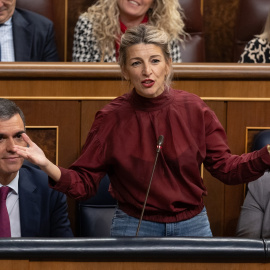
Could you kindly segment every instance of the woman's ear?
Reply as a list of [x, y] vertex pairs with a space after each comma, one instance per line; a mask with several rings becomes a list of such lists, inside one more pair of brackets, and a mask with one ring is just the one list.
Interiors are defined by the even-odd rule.
[[166, 66], [166, 77], [169, 73], [170, 74], [172, 66], [172, 58], [170, 58]]
[[129, 81], [129, 77], [127, 71], [124, 69], [122, 69], [122, 73], [124, 78], [125, 78], [125, 80]]

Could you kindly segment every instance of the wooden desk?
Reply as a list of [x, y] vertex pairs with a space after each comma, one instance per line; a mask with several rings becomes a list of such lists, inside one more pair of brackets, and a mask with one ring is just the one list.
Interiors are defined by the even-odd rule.
[[[104, 64], [96, 63], [17, 63], [0, 63], [1, 95], [21, 98], [25, 97], [49, 99], [54, 97], [58, 99], [83, 99], [83, 100], [96, 98], [103, 99], [119, 96], [127, 91], [127, 84], [122, 81], [120, 72], [118, 65], [109, 63]], [[182, 89], [194, 93], [207, 100], [246, 100], [250, 98], [262, 100], [266, 98], [270, 98], [269, 88], [270, 68], [268, 64], [183, 64], [173, 64], [174, 74], [174, 82], [173, 87], [177, 89]]]
[[[58, 147], [59, 165], [67, 167], [77, 158], [79, 154], [97, 110], [114, 98], [126, 92], [128, 88], [127, 83], [121, 80], [121, 72], [116, 64], [70, 63], [0, 63], [0, 88], [1, 96], [15, 100], [25, 113], [28, 126], [59, 126], [59, 143]], [[201, 64], [175, 64], [173, 87], [197, 94], [214, 110], [227, 132], [229, 145], [233, 154], [242, 154], [248, 148], [253, 135], [261, 128], [270, 128], [270, 66], [266, 64]], [[204, 172], [204, 180], [209, 195], [204, 199], [209, 215], [212, 230], [215, 236], [233, 236], [244, 197], [244, 185], [232, 186], [227, 186], [216, 180], [206, 172]], [[73, 201], [69, 201], [72, 225], [75, 229], [75, 205]]]

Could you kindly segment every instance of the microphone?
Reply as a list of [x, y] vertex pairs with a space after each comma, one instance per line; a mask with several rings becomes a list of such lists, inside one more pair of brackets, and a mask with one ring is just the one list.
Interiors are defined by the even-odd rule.
[[138, 236], [139, 231], [140, 227], [144, 212], [146, 204], [150, 189], [152, 180], [156, 165], [159, 154], [162, 148], [162, 147], [164, 140], [164, 136], [162, 135], [161, 134], [158, 138], [157, 143], [156, 156], [153, 168], [152, 173], [149, 184], [145, 199], [141, 214], [139, 222], [137, 229], [136, 236]]
[[162, 146], [164, 141], [164, 137], [165, 136], [161, 135], [158, 137], [157, 146], [157, 153], [159, 153], [162, 148]]

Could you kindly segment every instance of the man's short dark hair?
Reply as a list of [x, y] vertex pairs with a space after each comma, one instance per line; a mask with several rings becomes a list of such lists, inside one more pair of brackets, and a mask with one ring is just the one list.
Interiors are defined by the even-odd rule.
[[22, 111], [13, 101], [6, 99], [0, 98], [0, 120], [8, 120], [14, 116], [14, 115], [19, 114], [24, 124], [24, 128], [25, 126], [25, 119], [24, 115]]

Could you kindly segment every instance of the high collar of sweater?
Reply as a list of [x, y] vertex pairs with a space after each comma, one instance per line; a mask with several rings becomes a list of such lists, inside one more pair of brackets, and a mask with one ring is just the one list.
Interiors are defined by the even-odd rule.
[[135, 109], [147, 111], [153, 111], [158, 110], [166, 106], [172, 102], [174, 98], [174, 90], [170, 88], [168, 88], [163, 91], [159, 96], [152, 98], [147, 98], [140, 95], [133, 89], [130, 97], [131, 103], [135, 108]]

